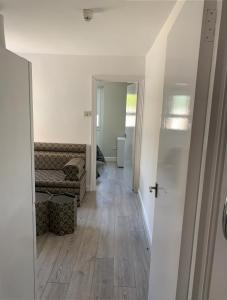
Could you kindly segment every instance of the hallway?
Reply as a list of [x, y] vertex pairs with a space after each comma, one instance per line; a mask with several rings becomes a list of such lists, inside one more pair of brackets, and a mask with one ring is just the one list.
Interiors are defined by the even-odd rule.
[[37, 238], [37, 290], [40, 299], [48, 299], [103, 300], [121, 300], [125, 299], [134, 300], [147, 300], [150, 257], [142, 216], [141, 208], [136, 195], [131, 192], [127, 183], [128, 176], [124, 169], [117, 169], [114, 164], [108, 164], [98, 182], [96, 193], [88, 193], [84, 202], [78, 210], [78, 227], [74, 234], [61, 237], [50, 234]]

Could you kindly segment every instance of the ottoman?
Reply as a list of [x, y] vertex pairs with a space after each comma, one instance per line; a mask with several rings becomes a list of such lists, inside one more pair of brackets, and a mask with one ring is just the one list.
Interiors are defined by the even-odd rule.
[[36, 199], [35, 203], [36, 211], [36, 235], [39, 236], [49, 231], [49, 206], [48, 202], [49, 202], [50, 195], [46, 193], [36, 193]]
[[76, 209], [77, 205], [77, 199], [68, 195], [53, 195], [49, 201], [49, 231], [56, 234], [57, 235], [61, 235], [70, 234], [74, 232], [74, 229], [76, 225], [76, 217], [77, 213]]

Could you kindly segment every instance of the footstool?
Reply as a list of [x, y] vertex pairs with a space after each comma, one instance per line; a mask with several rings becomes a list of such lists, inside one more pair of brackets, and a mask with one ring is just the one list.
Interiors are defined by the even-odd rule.
[[49, 200], [49, 231], [56, 234], [57, 235], [61, 235], [70, 234], [74, 232], [74, 229], [76, 225], [76, 217], [77, 213], [76, 209], [77, 205], [77, 198], [66, 195], [53, 195]]
[[46, 193], [38, 193], [37, 191], [36, 196], [35, 206], [36, 210], [36, 235], [39, 236], [49, 231], [49, 206], [48, 202], [49, 202], [50, 195]]

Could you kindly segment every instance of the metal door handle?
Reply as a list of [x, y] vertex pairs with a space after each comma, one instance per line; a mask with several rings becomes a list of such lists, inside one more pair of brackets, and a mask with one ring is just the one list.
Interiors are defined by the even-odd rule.
[[227, 198], [226, 198], [224, 206], [222, 219], [222, 223], [223, 233], [226, 240], [227, 238]]
[[158, 190], [159, 186], [157, 182], [155, 185], [156, 186], [153, 186], [149, 187], [150, 192], [152, 193], [154, 189], [155, 193], [155, 198], [159, 197], [158, 196]]

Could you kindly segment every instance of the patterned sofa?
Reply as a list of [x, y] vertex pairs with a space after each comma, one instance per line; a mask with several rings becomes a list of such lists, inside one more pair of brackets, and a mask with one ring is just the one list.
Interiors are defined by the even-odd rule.
[[49, 192], [54, 194], [61, 193], [68, 193], [77, 196], [78, 205], [79, 207], [85, 195], [86, 191], [86, 144], [71, 144], [49, 143], [35, 143], [34, 147], [35, 151], [35, 180], [36, 192]]

